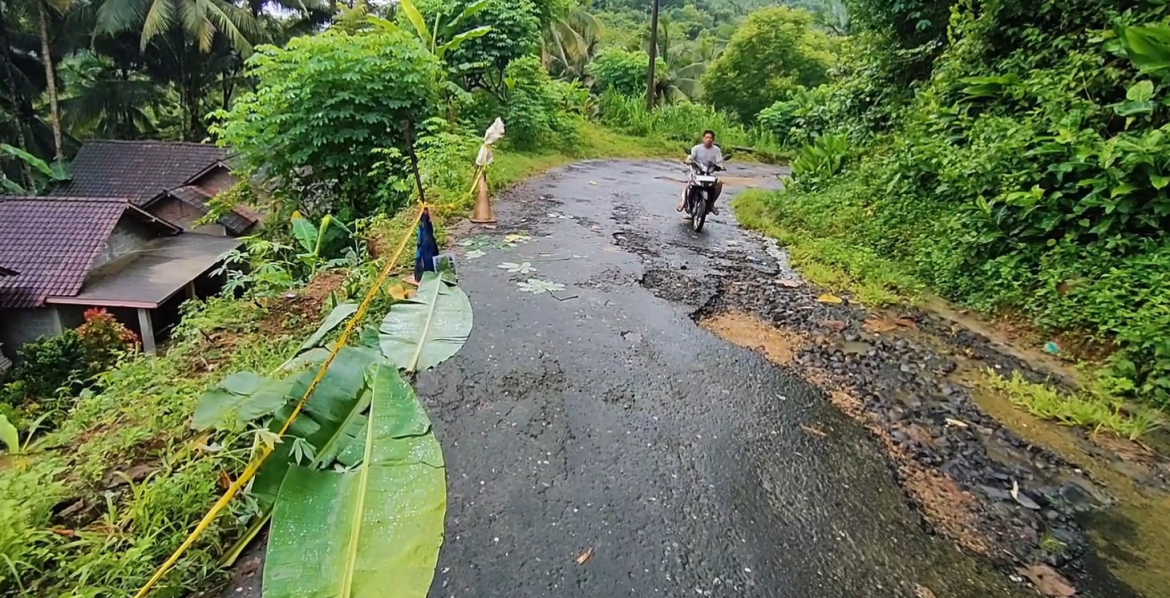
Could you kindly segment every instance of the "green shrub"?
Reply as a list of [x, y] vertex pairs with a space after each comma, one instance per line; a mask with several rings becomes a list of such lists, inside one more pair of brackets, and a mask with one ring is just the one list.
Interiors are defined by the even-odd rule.
[[563, 92], [554, 84], [538, 58], [529, 56], [516, 60], [508, 65], [506, 72], [508, 91], [505, 122], [507, 129], [506, 137], [515, 148], [532, 149], [543, 143], [561, 146], [569, 146], [576, 141], [580, 125], [578, 119], [562, 111]]
[[[632, 97], [645, 97], [648, 74], [649, 55], [643, 51], [629, 51], [618, 48], [606, 48], [599, 53], [588, 66], [588, 73], [593, 79], [594, 90], [599, 94], [612, 93]], [[660, 73], [665, 74], [666, 70], [665, 62], [660, 57], [656, 62], [656, 75]]]
[[848, 157], [849, 147], [848, 140], [843, 134], [818, 136], [812, 143], [802, 148], [797, 154], [792, 163], [792, 170], [795, 180], [801, 184], [810, 187], [814, 187], [819, 183], [840, 172], [843, 168]]
[[[465, 41], [443, 58], [448, 64], [458, 67], [463, 76], [465, 89], [485, 89], [502, 97], [504, 92], [503, 81], [507, 67], [516, 60], [537, 53], [541, 37], [541, 23], [538, 16], [539, 11], [533, 0], [487, 0], [486, 5], [460, 26], [468, 29], [483, 26], [491, 28], [485, 35]], [[440, 4], [448, 14], [455, 14], [472, 2], [465, 0], [458, 0], [454, 2], [445, 1]], [[421, 4], [420, 9], [425, 11], [435, 3], [431, 2]]]
[[217, 114], [222, 123], [213, 129], [221, 142], [239, 153], [247, 172], [264, 174], [281, 182], [279, 194], [295, 207], [303, 202], [314, 205], [321, 214], [332, 213], [344, 221], [382, 209], [395, 210], [394, 198], [376, 200], [383, 180], [369, 176], [375, 164], [384, 160], [378, 148], [405, 148], [404, 120], [418, 124], [439, 112], [439, 84], [445, 74], [437, 59], [409, 34], [399, 30], [353, 35], [332, 29], [320, 35], [296, 37], [284, 47], [263, 46], [249, 59], [247, 75], [256, 79], [256, 90], [236, 99], [230, 111]]
[[761, 129], [742, 125], [729, 115], [708, 105], [690, 102], [679, 102], [648, 109], [644, 99], [608, 92], [599, 99], [598, 106], [601, 121], [609, 126], [632, 135], [666, 139], [677, 142], [680, 154], [690, 149], [691, 145], [698, 143], [704, 130], [711, 129], [717, 133], [717, 142], [723, 146], [746, 146], [765, 152], [774, 152], [780, 149], [771, 134]]
[[71, 395], [83, 378], [87, 378], [93, 373], [89, 367], [89, 356], [80, 334], [75, 330], [69, 329], [58, 335], [44, 337], [24, 345], [17, 354], [16, 364], [11, 372], [10, 395], [8, 402], [18, 407], [34, 402], [43, 409], [51, 411], [68, 407], [58, 398], [62, 395]]
[[706, 100], [716, 106], [734, 113], [745, 123], [754, 122], [759, 112], [776, 101], [785, 100], [802, 88], [817, 86], [828, 81], [828, 71], [835, 60], [833, 43], [827, 35], [815, 27], [811, 13], [782, 6], [775, 6], [754, 11], [736, 31], [726, 48], [708, 68], [702, 78], [703, 95]]

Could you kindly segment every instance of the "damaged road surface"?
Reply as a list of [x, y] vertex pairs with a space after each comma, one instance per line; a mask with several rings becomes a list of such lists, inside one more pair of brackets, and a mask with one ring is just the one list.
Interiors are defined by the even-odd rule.
[[980, 598], [1037, 595], [984, 558], [958, 549], [952, 540], [932, 534], [896, 480], [877, 440], [833, 406], [825, 394], [783, 364], [782, 337], [767, 356], [727, 341], [697, 325], [693, 316], [719, 296], [721, 271], [748, 266], [770, 280], [787, 273], [783, 258], [734, 224], [726, 199], [746, 186], [778, 186], [777, 168], [736, 163], [727, 174], [721, 216], [712, 217], [703, 233], [692, 233], [674, 207], [682, 191], [683, 167], [671, 162], [585, 162], [539, 177], [511, 190], [496, 206], [498, 228], [467, 230], [455, 257], [460, 281], [475, 307], [475, 329], [461, 353], [437, 369], [419, 376], [417, 388], [434, 421], [447, 461], [449, 500], [446, 536], [430, 597], [514, 598], [651, 596]]

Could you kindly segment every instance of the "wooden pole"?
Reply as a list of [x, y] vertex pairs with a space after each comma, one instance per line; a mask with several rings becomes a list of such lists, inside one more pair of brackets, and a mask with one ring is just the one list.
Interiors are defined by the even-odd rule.
[[654, 109], [656, 97], [655, 88], [655, 71], [657, 55], [658, 28], [659, 18], [659, 0], [652, 0], [652, 15], [649, 54], [649, 58], [646, 99], [648, 109]]

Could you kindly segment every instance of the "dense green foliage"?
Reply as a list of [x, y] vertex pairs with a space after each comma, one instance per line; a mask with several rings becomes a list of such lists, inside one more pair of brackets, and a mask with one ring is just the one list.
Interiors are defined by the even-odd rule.
[[[588, 71], [594, 82], [594, 89], [600, 93], [611, 92], [632, 97], [645, 96], [648, 74], [649, 56], [645, 51], [629, 51], [618, 48], [607, 48], [599, 53], [589, 65]], [[665, 62], [660, 59], [657, 63], [660, 72], [665, 71]]]
[[752, 14], [736, 32], [721, 55], [708, 69], [702, 80], [705, 97], [712, 104], [738, 114], [743, 121], [750, 122], [764, 108], [776, 101], [786, 99], [798, 90], [819, 85], [827, 80], [827, 72], [833, 63], [832, 44], [828, 36], [812, 26], [812, 15], [804, 11], [794, 10], [782, 6], [760, 10]]
[[511, 62], [505, 72], [507, 94], [505, 121], [508, 125], [508, 136], [515, 147], [522, 149], [532, 149], [540, 145], [571, 146], [577, 137], [580, 125], [578, 116], [564, 110], [561, 103], [561, 95], [568, 92], [561, 89], [569, 84], [560, 82], [554, 83], [536, 56], [528, 56]]
[[[1144, 1], [1123, 12], [1100, 0], [1049, 0], [1033, 5], [986, 0], [959, 4], [944, 12], [945, 2], [858, 2], [854, 15], [866, 29], [834, 83], [773, 105], [759, 115], [761, 122], [785, 141], [827, 149], [815, 136], [837, 132], [867, 146], [838, 149], [842, 163], [858, 156], [841, 176], [827, 180], [822, 171], [798, 172], [790, 191], [771, 204], [777, 226], [807, 238], [832, 239], [882, 259], [884, 267], [911, 276], [947, 297], [986, 310], [1008, 309], [1030, 315], [1043, 328], [1083, 333], [1099, 345], [1117, 349], [1109, 363], [1111, 389], [1170, 407], [1170, 234], [1170, 146], [1164, 128], [1170, 121], [1164, 92], [1170, 60], [1166, 6]], [[915, 81], [909, 92], [882, 92], [883, 87]], [[919, 28], [905, 25], [910, 14], [924, 22]], [[949, 38], [941, 21], [949, 13]]]
[[257, 79], [257, 90], [238, 99], [230, 111], [220, 114], [224, 122], [214, 129], [222, 142], [238, 150], [250, 170], [281, 178], [287, 186], [295, 177], [301, 184], [329, 183], [348, 201], [346, 219], [381, 208], [396, 209], [394, 205], [377, 206], [374, 201], [381, 182], [368, 176], [381, 158], [375, 149], [405, 145], [405, 122], [419, 123], [438, 112], [438, 85], [442, 76], [438, 61], [412, 37], [400, 30], [354, 35], [334, 30], [318, 36], [297, 38], [284, 48], [262, 47], [249, 61], [249, 74]]

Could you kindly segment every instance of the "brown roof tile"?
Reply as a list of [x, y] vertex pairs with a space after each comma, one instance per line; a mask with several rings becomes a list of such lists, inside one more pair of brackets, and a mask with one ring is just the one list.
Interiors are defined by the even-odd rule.
[[[238, 206], [219, 218], [218, 222], [234, 235], [241, 235], [259, 220], [259, 216], [244, 206]], [[169, 195], [198, 210], [205, 214], [210, 210], [209, 204], [212, 197], [206, 190], [194, 185], [187, 185], [170, 191]]]
[[47, 296], [74, 296], [80, 291], [94, 259], [102, 249], [108, 236], [128, 206], [125, 199], [98, 198], [0, 197], [0, 262], [19, 274], [0, 279], [0, 308], [29, 308], [42, 306]]
[[71, 181], [53, 190], [51, 194], [55, 196], [88, 197], [127, 197], [137, 206], [142, 206], [164, 193], [182, 186], [218, 162], [228, 162], [229, 154], [226, 149], [209, 144], [154, 141], [119, 141], [97, 140], [84, 143], [71, 166]]

